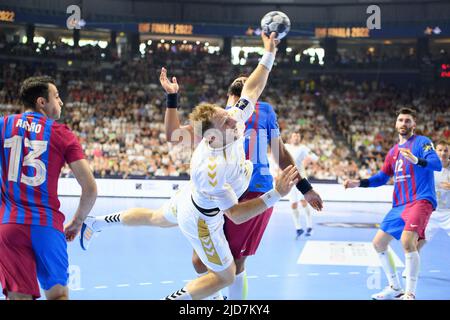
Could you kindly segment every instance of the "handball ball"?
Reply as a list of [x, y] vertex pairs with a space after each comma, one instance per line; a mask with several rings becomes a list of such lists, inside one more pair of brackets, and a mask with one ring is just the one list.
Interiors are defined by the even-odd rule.
[[261, 28], [264, 33], [269, 36], [272, 32], [276, 32], [276, 39], [280, 40], [286, 36], [290, 29], [291, 25], [290, 21], [287, 15], [282, 12], [278, 11], [271, 11], [264, 16], [261, 21]]

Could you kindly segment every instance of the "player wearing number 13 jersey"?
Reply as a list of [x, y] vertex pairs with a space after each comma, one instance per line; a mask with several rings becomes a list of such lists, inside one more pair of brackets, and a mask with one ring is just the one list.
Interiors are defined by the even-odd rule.
[[[48, 299], [59, 298], [67, 298], [68, 262], [66, 240], [72, 240], [80, 230], [82, 223], [92, 207], [96, 196], [95, 182], [84, 157], [81, 147], [76, 137], [67, 127], [54, 121], [60, 117], [62, 103], [53, 80], [47, 77], [31, 77], [22, 84], [21, 99], [27, 109], [24, 113], [4, 116], [0, 118], [0, 165], [1, 187], [0, 218], [0, 281], [5, 295], [10, 299], [21, 298], [36, 298], [40, 296], [37, 277]], [[57, 196], [58, 177], [65, 163], [69, 164], [83, 189], [82, 200], [73, 220], [64, 228], [64, 215], [60, 210], [60, 203]], [[86, 195], [86, 191], [95, 192], [91, 195]]]

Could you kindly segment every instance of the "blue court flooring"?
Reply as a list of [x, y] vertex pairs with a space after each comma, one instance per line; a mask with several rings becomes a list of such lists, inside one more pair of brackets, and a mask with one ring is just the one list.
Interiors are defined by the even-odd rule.
[[[376, 232], [376, 227], [390, 207], [389, 203], [346, 203], [326, 202], [323, 213], [313, 213], [313, 236], [296, 239], [288, 201], [283, 201], [277, 204], [257, 254], [247, 259], [248, 298], [253, 300], [266, 299], [280, 300], [315, 299], [337, 299], [368, 300], [373, 293], [381, 290], [387, 283], [381, 268], [368, 265], [351, 265], [352, 258], [369, 261], [368, 250], [358, 249], [358, 242], [370, 243]], [[96, 237], [89, 250], [84, 252], [80, 247], [78, 238], [68, 245], [70, 264], [70, 298], [86, 300], [99, 299], [160, 299], [184, 286], [187, 281], [196, 277], [191, 262], [192, 248], [177, 228], [165, 229], [146, 227], [118, 227], [107, 228]], [[421, 253], [421, 270], [416, 299], [427, 300], [443, 299], [450, 300], [450, 239], [443, 231], [439, 231], [430, 243], [425, 246]], [[103, 215], [138, 206], [158, 208], [166, 199], [99, 198], [93, 210], [92, 215]], [[297, 263], [306, 245], [323, 244], [335, 251], [311, 253], [302, 257], [315, 264]], [[62, 197], [61, 208], [69, 218], [76, 210], [78, 197]], [[404, 261], [401, 245], [397, 240], [390, 245], [398, 257]], [[319, 257], [328, 261], [323, 265]], [[349, 256], [349, 252], [355, 254], [357, 258]], [[225, 288], [223, 294], [228, 294]]]

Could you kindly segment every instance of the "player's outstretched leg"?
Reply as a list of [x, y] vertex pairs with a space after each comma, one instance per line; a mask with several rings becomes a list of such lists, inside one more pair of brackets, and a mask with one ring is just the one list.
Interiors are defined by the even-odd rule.
[[121, 225], [128, 226], [146, 226], [169, 227], [177, 226], [176, 224], [167, 220], [163, 212], [162, 208], [158, 209], [138, 208], [132, 208], [127, 210], [101, 216], [88, 216], [82, 226], [80, 238], [80, 243], [83, 250], [88, 250], [88, 249], [93, 239], [93, 234], [99, 232], [108, 227]]

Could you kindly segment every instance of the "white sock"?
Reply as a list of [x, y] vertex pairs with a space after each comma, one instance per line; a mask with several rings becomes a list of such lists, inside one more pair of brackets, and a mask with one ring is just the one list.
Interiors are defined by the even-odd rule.
[[124, 212], [120, 211], [122, 212], [118, 212], [107, 215], [95, 217], [95, 229], [102, 229], [106, 227], [113, 226], [119, 224], [121, 224], [121, 214]]
[[381, 252], [378, 253], [382, 267], [388, 279], [389, 285], [395, 289], [400, 289], [401, 287], [400, 281], [398, 275], [396, 271], [396, 267], [394, 262], [392, 256], [388, 250], [387, 251]]
[[[201, 300], [224, 300], [224, 298], [220, 289], [219, 291]], [[197, 272], [197, 277], [200, 277], [205, 275], [209, 273], [208, 272], [200, 273]]]
[[245, 300], [247, 299], [248, 287], [248, 283], [245, 269], [244, 271], [237, 275], [236, 276], [235, 281], [228, 287], [229, 291], [229, 300]]
[[298, 210], [299, 209], [292, 209], [292, 215], [294, 222], [295, 228], [298, 230], [302, 228], [301, 225], [300, 218], [300, 214]]
[[191, 296], [188, 292], [185, 286], [183, 288], [173, 293], [165, 298], [165, 300], [193, 300]]
[[415, 295], [417, 283], [420, 267], [420, 256], [417, 250], [413, 252], [411, 252], [405, 253], [405, 260], [406, 280], [406, 284], [405, 293], [410, 293]]
[[307, 228], [312, 228], [312, 218], [310, 209], [308, 205], [304, 208], [306, 215], [306, 222]]

